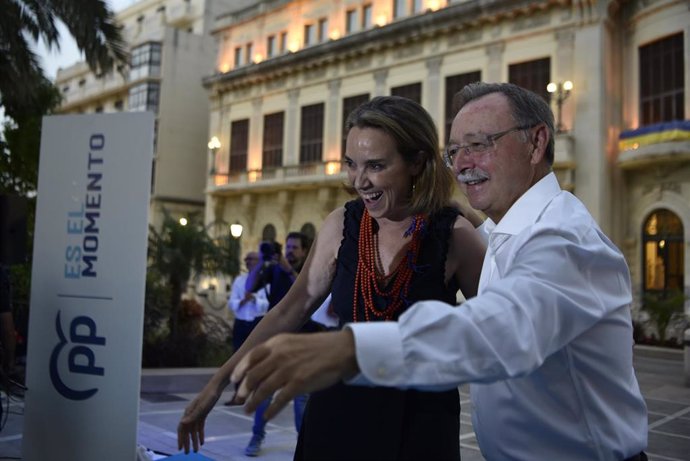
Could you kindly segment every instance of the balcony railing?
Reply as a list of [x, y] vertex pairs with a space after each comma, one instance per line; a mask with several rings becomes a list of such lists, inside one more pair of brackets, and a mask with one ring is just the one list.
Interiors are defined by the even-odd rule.
[[659, 123], [621, 132], [619, 139], [619, 146], [620, 154], [618, 158], [618, 164], [624, 169], [636, 169], [652, 164], [671, 163], [690, 159], [690, 120], [675, 121]]
[[341, 161], [327, 161], [323, 162], [284, 166], [275, 168], [257, 169], [234, 173], [217, 173], [210, 175], [208, 192], [235, 191], [238, 190], [272, 188], [277, 186], [307, 184], [331, 182], [343, 182], [345, 175], [341, 171]]

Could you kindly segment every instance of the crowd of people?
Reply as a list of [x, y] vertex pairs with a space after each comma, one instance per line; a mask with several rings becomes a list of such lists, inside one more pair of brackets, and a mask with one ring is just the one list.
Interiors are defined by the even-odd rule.
[[[325, 220], [300, 270], [276, 263], [291, 281], [244, 341], [185, 410], [178, 427], [178, 443], [186, 452], [204, 443], [205, 420], [227, 386], [237, 388], [233, 403], [244, 404], [247, 412], [260, 409], [262, 421], [272, 418], [291, 400], [309, 394], [294, 459], [459, 459], [459, 384], [470, 383], [473, 406], [473, 425], [482, 454], [488, 460], [646, 460], [647, 412], [632, 365], [631, 283], [626, 260], [575, 196], [561, 189], [554, 173], [554, 120], [548, 102], [528, 90], [506, 83], [474, 83], [456, 94], [456, 114], [442, 155], [434, 121], [422, 106], [403, 97], [375, 97], [349, 115], [344, 163], [350, 190], [358, 197], [332, 212]], [[338, 322], [335, 331], [297, 334], [328, 295]], [[471, 208], [452, 202], [454, 179], [465, 193]], [[254, 268], [244, 287], [251, 293], [259, 286]], [[458, 289], [466, 301], [456, 305]], [[480, 210], [487, 218], [482, 221], [473, 210]]]

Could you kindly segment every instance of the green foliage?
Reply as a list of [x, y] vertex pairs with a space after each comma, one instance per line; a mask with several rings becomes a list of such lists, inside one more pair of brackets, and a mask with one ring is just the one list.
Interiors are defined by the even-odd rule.
[[682, 315], [684, 308], [684, 303], [687, 298], [681, 290], [675, 290], [667, 293], [653, 294], [646, 294], [644, 297], [644, 302], [641, 309], [648, 313], [656, 328], [660, 344], [664, 344], [666, 340], [666, 331], [669, 325], [676, 315]]
[[110, 72], [117, 63], [126, 64], [128, 60], [126, 45], [121, 35], [121, 26], [116, 25], [113, 14], [105, 0], [0, 0], [0, 76], [0, 105], [17, 107], [34, 103], [37, 89], [44, 78], [43, 71], [32, 48], [31, 40], [36, 41], [41, 40], [50, 48], [59, 47], [60, 36], [56, 24], [56, 19], [64, 23], [92, 70], [98, 74]]
[[0, 193], [24, 196], [32, 196], [37, 189], [42, 120], [43, 115], [51, 115], [61, 102], [61, 96], [58, 89], [44, 78], [36, 90], [34, 104], [16, 106], [11, 104], [5, 107], [6, 113], [13, 120], [4, 122], [4, 141], [0, 139]]
[[[143, 366], [215, 366], [219, 360], [227, 358], [228, 354], [227, 338], [230, 332], [222, 320], [205, 314], [201, 305], [197, 301], [181, 298], [191, 277], [198, 274], [211, 274], [239, 269], [238, 247], [233, 250], [232, 243], [221, 238], [215, 243], [208, 234], [199, 216], [189, 216], [187, 225], [182, 225], [164, 210], [164, 218], [160, 231], [150, 226], [149, 241], [149, 262], [145, 313]], [[228, 259], [233, 251], [236, 265], [229, 264]]]

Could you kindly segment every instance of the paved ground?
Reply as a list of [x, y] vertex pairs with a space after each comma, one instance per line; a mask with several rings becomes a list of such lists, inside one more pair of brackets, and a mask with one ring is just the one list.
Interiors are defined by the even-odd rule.
[[[649, 446], [647, 451], [653, 461], [690, 461], [690, 387], [684, 386], [682, 352], [637, 346], [635, 354], [635, 369], [649, 409]], [[178, 419], [187, 402], [206, 381], [213, 370], [205, 369], [177, 370], [143, 370], [142, 375], [142, 389], [140, 405], [139, 444], [163, 455], [171, 455], [177, 453], [175, 429]], [[247, 460], [242, 451], [251, 436], [252, 418], [244, 414], [240, 408], [218, 405], [211, 414], [207, 426], [207, 440], [200, 453], [215, 461]], [[268, 433], [260, 459], [264, 461], [291, 461], [296, 439], [292, 417], [292, 409], [288, 408], [267, 426]], [[0, 460], [21, 459], [21, 449], [23, 400], [16, 398], [8, 399], [3, 395], [2, 406], [9, 408], [0, 435]], [[463, 461], [482, 461], [471, 425], [471, 406], [466, 386], [460, 388], [462, 400], [461, 429], [460, 443]]]

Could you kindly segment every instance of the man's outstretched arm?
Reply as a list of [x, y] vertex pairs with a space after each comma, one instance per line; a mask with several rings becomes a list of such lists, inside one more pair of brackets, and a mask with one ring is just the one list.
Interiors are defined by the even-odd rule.
[[335, 332], [304, 334], [280, 334], [257, 346], [242, 359], [231, 375], [231, 382], [240, 384], [235, 401], [241, 402], [245, 401], [245, 411], [252, 414], [261, 402], [277, 391], [265, 414], [267, 421], [278, 414], [296, 395], [316, 391], [330, 386], [342, 380], [350, 379], [358, 373], [353, 333], [347, 328], [341, 331]]

